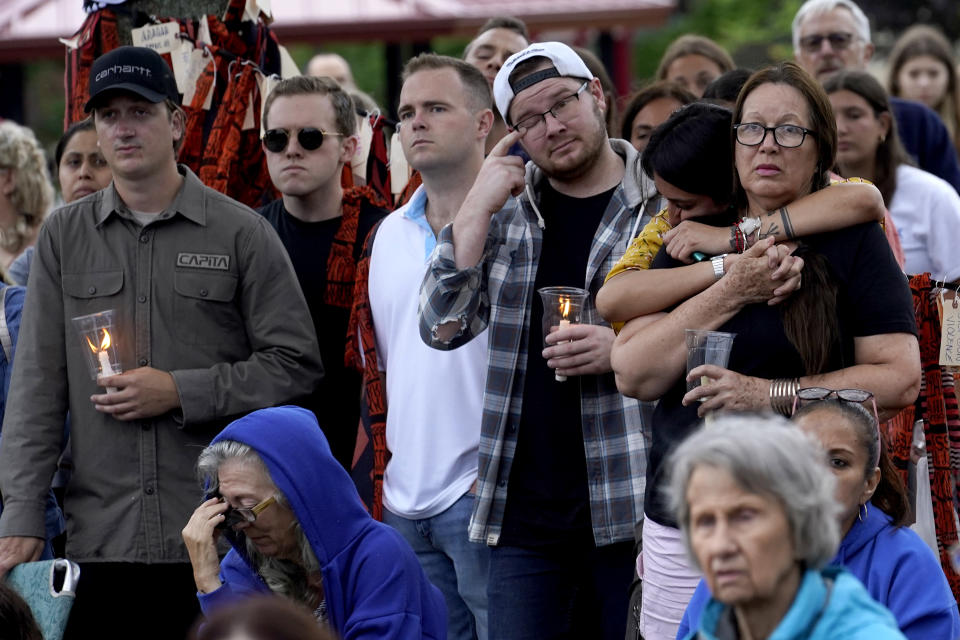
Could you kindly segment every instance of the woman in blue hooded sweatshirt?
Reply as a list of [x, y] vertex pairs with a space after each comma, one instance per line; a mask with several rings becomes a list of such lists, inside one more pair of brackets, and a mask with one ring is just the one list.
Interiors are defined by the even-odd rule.
[[[829, 465], [837, 481], [835, 497], [841, 506], [840, 529], [843, 536], [832, 564], [844, 567], [863, 583], [871, 597], [888, 608], [894, 616], [902, 633], [910, 640], [954, 640], [960, 637], [960, 616], [950, 588], [935, 556], [917, 534], [903, 525], [908, 517], [909, 506], [901, 481], [881, 444], [874, 414], [861, 405], [831, 397], [825, 400], [802, 406], [795, 415], [795, 420], [803, 430], [816, 438], [827, 449]], [[677, 638], [686, 638], [691, 628], [697, 628], [704, 607], [711, 594], [705, 582], [701, 581], [685, 612]]]
[[[306, 605], [343, 640], [364, 639], [429, 640], [446, 638], [446, 608], [441, 592], [427, 580], [413, 552], [396, 531], [372, 519], [365, 510], [349, 476], [334, 458], [313, 414], [296, 406], [262, 409], [231, 423], [198, 457], [198, 474], [207, 495], [182, 532], [193, 566], [201, 608], [206, 615], [224, 604], [254, 595], [273, 592]], [[217, 557], [216, 541], [222, 532], [234, 547], [221, 562]]]

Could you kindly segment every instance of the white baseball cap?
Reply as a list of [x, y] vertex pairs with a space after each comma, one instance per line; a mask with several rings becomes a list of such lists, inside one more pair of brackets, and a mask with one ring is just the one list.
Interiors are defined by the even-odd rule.
[[[589, 80], [595, 77], [577, 53], [565, 44], [558, 42], [543, 42], [532, 44], [508, 58], [495, 77], [493, 91], [496, 105], [505, 122], [510, 125], [508, 114], [511, 103], [517, 93], [544, 80], [555, 77], [573, 77]], [[518, 64], [534, 57], [548, 58], [553, 64], [552, 68], [543, 69], [517, 79], [511, 85], [509, 78]]]

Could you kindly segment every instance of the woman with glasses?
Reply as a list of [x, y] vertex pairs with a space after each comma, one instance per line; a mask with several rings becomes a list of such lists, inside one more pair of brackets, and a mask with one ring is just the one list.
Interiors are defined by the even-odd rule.
[[823, 84], [833, 107], [838, 131], [837, 170], [844, 176], [855, 175], [872, 181], [879, 188], [899, 232], [906, 259], [905, 270], [910, 274], [929, 272], [933, 278], [951, 281], [960, 278], [960, 254], [955, 246], [960, 226], [960, 197], [950, 184], [932, 174], [915, 167], [901, 144], [889, 99], [880, 83], [869, 73], [861, 71], [844, 71], [831, 76]]
[[[310, 608], [318, 622], [328, 625], [342, 640], [357, 638], [444, 638], [446, 633], [446, 606], [438, 589], [428, 582], [413, 551], [396, 531], [372, 519], [362, 505], [350, 477], [333, 457], [312, 413], [296, 406], [258, 410], [228, 425], [198, 457], [198, 475], [207, 495], [182, 532], [192, 564], [201, 607], [206, 616], [227, 604], [266, 592], [283, 596]], [[233, 547], [221, 562], [217, 556], [217, 541], [222, 533]]]
[[[834, 497], [841, 508], [837, 515], [842, 539], [831, 565], [844, 567], [860, 580], [872, 597], [892, 612], [902, 633], [910, 640], [960, 637], [960, 618], [954, 598], [936, 557], [917, 534], [905, 526], [911, 517], [909, 502], [899, 474], [888, 457], [885, 444], [880, 437], [875, 413], [863, 405], [873, 400], [871, 392], [855, 389], [834, 391], [821, 388], [800, 389], [793, 419], [801, 429], [816, 439], [826, 451], [828, 465], [836, 480]], [[686, 637], [689, 630], [698, 626], [702, 610], [711, 594], [705, 582], [701, 582], [685, 614], [677, 637]]]
[[[661, 492], [666, 478], [665, 456], [694, 430], [699, 418], [710, 412], [775, 410], [788, 415], [796, 389], [807, 386], [870, 388], [886, 416], [915, 401], [920, 382], [920, 361], [910, 292], [879, 225], [867, 223], [803, 238], [794, 254], [803, 257], [802, 286], [779, 305], [769, 305], [783, 282], [773, 278], [780, 263], [765, 254], [773, 239], [764, 237], [729, 266], [724, 255], [711, 260], [715, 283], [669, 310], [629, 320], [615, 341], [610, 359], [622, 393], [647, 401], [659, 400], [652, 419], [652, 443], [648, 459], [643, 542], [643, 566], [670, 576], [662, 597], [652, 593], [650, 626], [660, 629], [653, 637], [675, 637], [680, 618], [673, 603], [686, 603], [696, 584], [697, 572], [684, 561], [682, 537]], [[776, 212], [786, 229], [791, 216], [782, 207], [827, 185], [836, 147], [835, 123], [829, 101], [817, 82], [792, 62], [757, 71], [745, 84], [734, 111], [735, 204], [750, 217]], [[736, 333], [727, 368], [707, 364], [686, 372], [685, 329], [707, 329]], [[661, 251], [653, 261], [653, 268], [675, 267], [682, 263]], [[687, 391], [687, 382], [705, 379], [706, 383]], [[644, 583], [644, 607], [647, 611], [648, 583]]]
[[[904, 638], [889, 611], [872, 599], [857, 578], [842, 568], [826, 566], [836, 550], [839, 534], [835, 517], [834, 484], [816, 444], [778, 417], [724, 416], [712, 427], [699, 431], [682, 443], [671, 457], [670, 504], [681, 527], [690, 556], [702, 570], [712, 593], [694, 629], [682, 637], [716, 640], [767, 638], [807, 640], [874, 640]], [[931, 635], [927, 638], [949, 638], [956, 636]]]
[[[785, 207], [789, 228], [784, 224], [784, 214], [777, 211], [743, 220], [733, 203], [731, 175], [733, 171], [732, 112], [724, 107], [699, 102], [681, 107], [653, 132], [641, 163], [645, 173], [652, 178], [666, 205], [635, 238], [620, 261], [607, 275], [596, 301], [599, 313], [616, 327], [633, 318], [669, 308], [702, 291], [716, 280], [710, 258], [721, 254], [728, 270], [744, 251], [762, 237], [773, 235], [779, 243], [807, 235], [835, 230], [865, 222], [882, 220], [885, 213], [877, 188], [858, 180], [851, 180], [805, 195]], [[668, 270], [649, 270], [650, 263], [661, 248], [685, 265]], [[792, 290], [796, 283], [794, 276], [802, 265], [798, 262], [788, 277], [786, 268], [782, 273], [784, 284], [775, 294], [779, 297]]]

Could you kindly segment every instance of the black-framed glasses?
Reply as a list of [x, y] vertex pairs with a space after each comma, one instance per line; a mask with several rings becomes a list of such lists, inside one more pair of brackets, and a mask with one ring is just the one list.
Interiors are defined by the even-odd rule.
[[763, 142], [768, 132], [773, 132], [775, 143], [784, 148], [794, 148], [802, 145], [807, 135], [814, 135], [815, 131], [796, 125], [778, 125], [774, 127], [767, 127], [760, 123], [740, 123], [733, 125], [736, 132], [737, 141], [746, 146], [758, 146]]
[[[306, 127], [297, 131], [297, 139], [300, 146], [307, 151], [312, 151], [318, 149], [322, 144], [325, 136], [342, 136], [345, 134], [334, 132], [327, 132], [317, 128], [311, 127]], [[281, 153], [285, 151], [288, 145], [290, 136], [290, 132], [285, 129], [271, 129], [264, 132], [262, 139], [263, 145], [267, 150], [276, 153]]]
[[808, 53], [816, 53], [821, 49], [823, 41], [827, 40], [834, 51], [839, 51], [844, 50], [849, 47], [854, 38], [854, 34], [847, 32], [832, 32], [827, 34], [814, 34], [800, 38], [800, 45], [803, 50]]
[[516, 123], [514, 127], [523, 138], [529, 136], [530, 141], [542, 138], [546, 131], [546, 117], [548, 113], [561, 122], [565, 123], [577, 116], [577, 108], [580, 94], [589, 86], [589, 82], [584, 82], [576, 92], [559, 100], [549, 109], [541, 113], [528, 116]]
[[251, 508], [234, 508], [229, 506], [224, 514], [224, 520], [215, 527], [219, 529], [231, 529], [239, 524], [246, 523], [251, 524], [255, 522], [259, 514], [267, 508], [276, 502], [276, 498], [272, 495]]

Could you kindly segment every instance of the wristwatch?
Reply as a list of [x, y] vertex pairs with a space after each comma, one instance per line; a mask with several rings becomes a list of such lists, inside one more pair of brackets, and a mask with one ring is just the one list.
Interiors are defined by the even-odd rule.
[[713, 269], [714, 275], [717, 280], [721, 279], [725, 273], [724, 266], [724, 259], [727, 254], [726, 253], [718, 255], [711, 258], [711, 262]]

